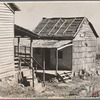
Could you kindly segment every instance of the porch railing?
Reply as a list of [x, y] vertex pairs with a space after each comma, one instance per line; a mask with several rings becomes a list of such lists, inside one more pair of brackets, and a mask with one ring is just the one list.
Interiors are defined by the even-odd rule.
[[[31, 66], [31, 62], [32, 64], [34, 62], [37, 66], [37, 68], [42, 68], [43, 72], [43, 78], [44, 76], [45, 78], [45, 70], [39, 62], [34, 58], [30, 56], [30, 52], [28, 51], [30, 51], [29, 47], [28, 47], [21, 46], [21, 51], [19, 53], [16, 51], [17, 49], [17, 45], [15, 48], [15, 57], [17, 56], [19, 59], [19, 73], [21, 70], [21, 65], [22, 67], [21, 62], [23, 61], [26, 65], [27, 63], [27, 68], [28, 66], [31, 70], [32, 68], [32, 73], [35, 73], [34, 72], [35, 70], [35, 66]], [[44, 87], [45, 85], [45, 80], [44, 78], [43, 79]], [[34, 82], [34, 74], [33, 74], [32, 74], [33, 80]], [[29, 60], [30, 62], [30, 64], [26, 61], [27, 60]], [[27, 50], [28, 52], [27, 54], [26, 51], [27, 48], [29, 49]], [[31, 58], [32, 59], [32, 63], [31, 60]], [[30, 59], [28, 59], [28, 58], [29, 58]], [[21, 74], [20, 73], [20, 75], [21, 75]], [[22, 78], [22, 77], [21, 76], [21, 78]]]

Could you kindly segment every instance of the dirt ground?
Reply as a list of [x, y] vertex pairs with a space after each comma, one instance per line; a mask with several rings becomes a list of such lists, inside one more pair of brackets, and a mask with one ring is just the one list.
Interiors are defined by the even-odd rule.
[[[96, 75], [86, 78], [88, 79], [83, 79], [85, 80], [78, 78], [80, 77], [75, 77], [71, 79], [72, 80], [66, 83], [61, 82], [57, 81], [57, 79], [53, 76], [49, 75], [49, 77], [47, 74], [46, 82], [46, 86], [44, 90], [45, 91], [39, 92], [40, 91], [36, 92], [34, 89], [34, 87], [30, 87], [30, 86], [25, 87], [24, 85], [20, 84], [13, 83], [13, 82], [9, 80], [9, 81], [0, 82], [0, 98], [19, 98], [24, 99], [28, 98], [43, 99], [53, 99], [57, 98], [61, 99], [76, 98], [99, 98], [100, 96], [100, 75]], [[100, 61], [97, 61], [97, 66], [100, 66]], [[40, 80], [42, 77], [40, 74], [41, 77]]]
[[[73, 80], [67, 83], [52, 81], [54, 82], [50, 82], [46, 81], [46, 85], [45, 90], [39, 93], [39, 92], [34, 91], [34, 88], [33, 88], [29, 86], [25, 87], [21, 84], [12, 84], [9, 82], [0, 82], [0, 94], [1, 98], [25, 98], [23, 99], [28, 98], [38, 98], [36, 99], [41, 98], [43, 99], [50, 98], [48, 99], [53, 98], [57, 98], [61, 99], [61, 98], [65, 99], [66, 98], [88, 98], [93, 97], [92, 93], [94, 92], [92, 91], [99, 91], [100, 89], [100, 76], [96, 76], [89, 79], [87, 80], [83, 80], [78, 78], [71, 79]], [[98, 97], [99, 97], [99, 95], [95, 96]], [[92, 88], [92, 89], [89, 88], [93, 87]]]

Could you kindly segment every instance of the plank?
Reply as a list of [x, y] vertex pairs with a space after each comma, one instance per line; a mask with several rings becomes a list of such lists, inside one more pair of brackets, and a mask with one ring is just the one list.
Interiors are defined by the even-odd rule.
[[0, 13], [10, 13], [11, 15], [11, 11], [3, 9], [0, 9]]
[[7, 27], [10, 28], [8, 27], [14, 28], [14, 24], [12, 23], [0, 23], [0, 27]]
[[14, 71], [12, 71], [2, 74], [0, 74], [0, 78], [2, 78], [14, 75]]
[[14, 19], [10, 18], [11, 19], [7, 18], [0, 18], [0, 23], [5, 23], [3, 22], [8, 23], [10, 22], [13, 23]]
[[5, 44], [7, 43], [3, 44], [5, 43], [1, 44], [0, 43], [0, 48], [1, 48], [5, 46], [13, 46], [13, 43]]
[[12, 31], [11, 33], [9, 32], [10, 33], [6, 32], [7, 33], [3, 32], [1, 33], [0, 31], [0, 39], [2, 37], [3, 38], [8, 37], [12, 37], [13, 38], [14, 37], [14, 33]]
[[[13, 44], [13, 41], [11, 40], [7, 40], [9, 41], [0, 41], [0, 44]], [[1, 35], [1, 37], [2, 37], [2, 36]]]
[[3, 52], [0, 57], [1, 57], [0, 60], [2, 61], [7, 59], [11, 60], [12, 59], [13, 61], [14, 57], [13, 53], [14, 52], [10, 53]]
[[2, 18], [3, 17], [7, 17], [14, 18], [14, 16], [12, 14], [8, 13], [1, 13], [0, 11], [0, 17]]
[[13, 19], [15, 17], [11, 16], [0, 16], [0, 18], [6, 19], [4, 18], [9, 19]]
[[9, 56], [13, 54], [13, 51], [7, 51], [9, 52], [5, 51], [5, 53], [3, 50], [1, 53], [0, 51], [1, 56], [4, 55], [8, 54], [6, 55], [11, 54]]
[[4, 36], [0, 37], [0, 40], [6, 38], [4, 39], [10, 38], [12, 38], [10, 39], [14, 38], [14, 35], [12, 36], [7, 35], [9, 36]]
[[9, 51], [7, 52], [12, 51], [15, 49], [11, 48], [3, 48], [5, 49], [0, 49], [0, 52], [4, 51], [2, 52], [6, 52]]
[[0, 72], [4, 71], [8, 69], [9, 71], [10, 67], [12, 69], [14, 69], [14, 63], [12, 64], [8, 64], [8, 66], [3, 66], [5, 67], [0, 66], [1, 70], [0, 68]]
[[9, 69], [8, 69], [4, 71], [0, 71], [0, 75], [1, 74], [7, 73], [13, 71], [13, 69], [11, 68]]
[[0, 39], [7, 37], [6, 38], [12, 37], [13, 39], [14, 35], [13, 32], [11, 35], [10, 33], [8, 34], [3, 33], [5, 34], [0, 34]]
[[13, 46], [9, 45], [11, 46], [3, 47], [5, 46], [1, 47], [0, 48], [1, 49], [6, 49], [13, 48]]
[[5, 65], [10, 66], [8, 65], [12, 66], [13, 63], [14, 65], [14, 62], [3, 62], [5, 63], [0, 63], [0, 68], [2, 68], [2, 66], [5, 67], [7, 66]]
[[4, 23], [0, 22], [0, 25], [15, 25], [12, 23]]
[[5, 8], [0, 6], [0, 10], [3, 11], [7, 11], [11, 13], [12, 13], [10, 9], [9, 8]]

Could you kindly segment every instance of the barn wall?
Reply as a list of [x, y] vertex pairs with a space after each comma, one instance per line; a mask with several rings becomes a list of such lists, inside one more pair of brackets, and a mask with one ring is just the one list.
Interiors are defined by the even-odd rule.
[[12, 75], [14, 70], [14, 52], [13, 45], [14, 29], [14, 16], [12, 12], [5, 4], [1, 3], [0, 4], [0, 78], [2, 77], [6, 77]]
[[95, 63], [96, 49], [96, 36], [95, 38], [94, 34], [91, 29], [87, 21], [88, 20], [85, 20], [81, 28], [76, 37], [73, 41], [73, 71], [77, 71], [76, 72], [80, 69], [84, 69], [84, 67], [87, 71], [88, 70], [92, 68], [95, 67]]

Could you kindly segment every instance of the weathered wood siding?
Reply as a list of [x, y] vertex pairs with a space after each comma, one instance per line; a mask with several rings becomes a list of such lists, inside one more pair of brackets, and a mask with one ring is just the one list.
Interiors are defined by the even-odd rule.
[[14, 50], [13, 46], [14, 30], [14, 15], [12, 11], [3, 3], [0, 3], [0, 78], [9, 76], [13, 74], [14, 70]]
[[95, 63], [96, 49], [96, 38], [92, 30], [89, 25], [87, 20], [85, 20], [84, 23], [83, 23], [81, 28], [77, 35], [73, 41], [73, 71], [77, 71], [76, 72], [80, 69], [84, 69], [85, 68], [86, 70], [90, 70], [88, 69], [95, 67]]

